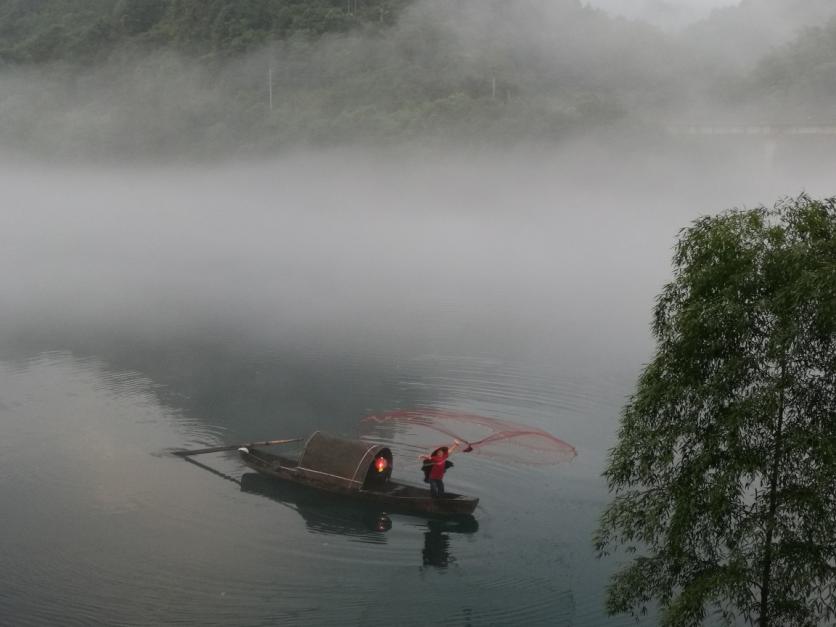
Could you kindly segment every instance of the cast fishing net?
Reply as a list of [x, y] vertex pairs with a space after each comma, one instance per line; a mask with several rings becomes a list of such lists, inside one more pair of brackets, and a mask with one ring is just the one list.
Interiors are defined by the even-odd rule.
[[[432, 446], [451, 445], [453, 440], [459, 440], [463, 451], [512, 463], [539, 465], [555, 464], [571, 460], [576, 456], [576, 449], [566, 442], [539, 428], [525, 426], [514, 422], [475, 414], [429, 409], [399, 410], [367, 416], [361, 420], [361, 426], [368, 431], [380, 431], [388, 427], [397, 428], [408, 428], [419, 439]], [[442, 443], [438, 442], [438, 434], [442, 434], [448, 438]]]

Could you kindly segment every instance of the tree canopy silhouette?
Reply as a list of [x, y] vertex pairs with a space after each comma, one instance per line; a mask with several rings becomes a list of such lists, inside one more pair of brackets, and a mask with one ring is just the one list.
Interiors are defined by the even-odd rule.
[[814, 200], [804, 195], [767, 209], [738, 210], [700, 219], [681, 233], [674, 254], [674, 277], [658, 297], [652, 328], [657, 342], [656, 354], [644, 370], [623, 415], [617, 445], [612, 449], [605, 475], [614, 499], [602, 515], [595, 544], [601, 556], [622, 545], [633, 558], [611, 579], [607, 600], [608, 612], [641, 614], [654, 602], [664, 625], [698, 625], [710, 612], [729, 623], [741, 619], [760, 625], [810, 625], [836, 618], [836, 199]]

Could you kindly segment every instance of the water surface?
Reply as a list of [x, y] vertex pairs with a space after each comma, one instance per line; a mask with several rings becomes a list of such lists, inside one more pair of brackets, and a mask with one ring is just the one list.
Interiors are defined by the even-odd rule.
[[[16, 625], [315, 625], [424, 624], [627, 625], [631, 618], [604, 616], [603, 591], [615, 563], [595, 559], [590, 537], [609, 496], [600, 475], [616, 435], [619, 412], [652, 348], [647, 327], [655, 294], [667, 278], [674, 234], [698, 214], [738, 204], [768, 202], [780, 179], [754, 167], [736, 178], [718, 169], [697, 172], [671, 167], [594, 172], [571, 161], [419, 164], [355, 163], [340, 155], [249, 168], [144, 172], [23, 169], [0, 172], [5, 194], [0, 226], [4, 319], [0, 332], [0, 499], [4, 504], [0, 565], [0, 623]], [[348, 506], [272, 484], [247, 471], [233, 452], [203, 456], [191, 463], [170, 454], [171, 449], [307, 435], [317, 429], [354, 436], [364, 415], [421, 407], [491, 416], [545, 429], [578, 448], [578, 457], [566, 465], [534, 467], [459, 454], [446, 482], [449, 489], [481, 498], [474, 520], [454, 524]], [[366, 436], [394, 447], [396, 478], [419, 482], [418, 456], [429, 443], [408, 430], [383, 429]]]

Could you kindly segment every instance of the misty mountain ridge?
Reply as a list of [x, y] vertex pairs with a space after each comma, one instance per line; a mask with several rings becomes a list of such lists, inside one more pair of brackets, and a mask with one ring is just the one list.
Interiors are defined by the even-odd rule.
[[[610, 14], [632, 20], [639, 20], [669, 31], [676, 31], [705, 18], [711, 12], [711, 7], [707, 7], [702, 3], [692, 2], [684, 2], [680, 0], [586, 0], [589, 5], [604, 10]], [[733, 3], [729, 0], [729, 4]]]
[[818, 25], [832, 17], [836, 11], [834, 3], [828, 0], [715, 0], [710, 4], [700, 0], [586, 0], [586, 4], [601, 9], [612, 15], [645, 22], [669, 31], [691, 30], [693, 37], [712, 35], [733, 35], [737, 38], [746, 38], [750, 28], [757, 35], [769, 37], [748, 41], [744, 49], [751, 51], [749, 44], [757, 44], [758, 51], [762, 54], [764, 40], [768, 47], [783, 43], [796, 36], [803, 27]]
[[[708, 18], [690, 26], [682, 33], [684, 42], [695, 52], [709, 55], [715, 62], [732, 65], [743, 70], [750, 69], [771, 52], [803, 36], [806, 28], [821, 26], [836, 16], [836, 3], [831, 0], [742, 0], [739, 5], [714, 9]], [[705, 47], [704, 41], [713, 41], [713, 46]]]
[[0, 57], [6, 61], [0, 76], [0, 141], [4, 146], [49, 154], [187, 154], [268, 152], [299, 145], [336, 145], [351, 142], [455, 141], [460, 144], [528, 141], [553, 142], [613, 128], [663, 132], [665, 124], [717, 120], [760, 122], [790, 120], [828, 117], [836, 83], [833, 77], [835, 21], [811, 31], [803, 26], [836, 14], [836, 5], [820, 0], [749, 2], [712, 12], [711, 17], [675, 35], [641, 22], [616, 18], [578, 1], [416, 0], [313, 1], [287, 0], [39, 0], [0, 0]]

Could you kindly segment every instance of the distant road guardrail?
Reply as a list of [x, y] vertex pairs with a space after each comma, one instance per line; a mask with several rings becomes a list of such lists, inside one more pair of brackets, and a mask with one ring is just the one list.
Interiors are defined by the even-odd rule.
[[836, 136], [836, 125], [794, 125], [790, 124], [782, 125], [726, 125], [704, 124], [688, 124], [684, 125], [668, 125], [668, 131], [676, 135], [713, 136], [802, 136], [821, 135]]

